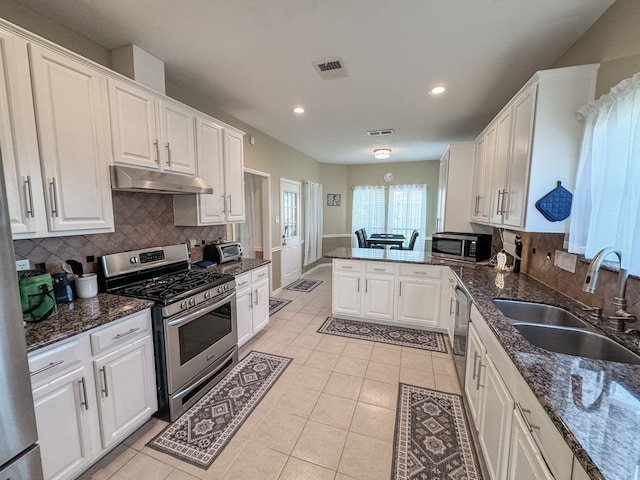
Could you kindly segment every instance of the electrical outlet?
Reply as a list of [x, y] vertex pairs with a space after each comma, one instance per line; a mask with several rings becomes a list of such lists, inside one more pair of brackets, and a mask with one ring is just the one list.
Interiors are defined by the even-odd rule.
[[30, 262], [27, 258], [23, 260], [16, 260], [16, 270], [18, 271], [29, 270], [30, 268]]
[[190, 238], [189, 240], [188, 238], [188, 246], [190, 249], [195, 247], [197, 244], [197, 240], [195, 239]]

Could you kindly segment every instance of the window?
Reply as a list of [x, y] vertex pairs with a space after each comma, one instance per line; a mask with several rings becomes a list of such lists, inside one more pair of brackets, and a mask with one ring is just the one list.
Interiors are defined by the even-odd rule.
[[610, 93], [586, 106], [579, 112], [585, 123], [585, 129], [581, 148], [575, 192], [572, 209], [569, 240], [569, 251], [582, 254], [591, 259], [600, 249], [612, 246], [622, 251], [622, 266], [632, 274], [640, 275], [640, 252], [638, 239], [640, 235], [640, 73], [612, 88]]
[[409, 240], [413, 230], [418, 230], [423, 236], [426, 229], [426, 185], [395, 185], [390, 187], [387, 221], [387, 233], [402, 234]]
[[385, 219], [385, 189], [381, 186], [355, 186], [353, 193], [352, 216], [352, 231], [362, 228], [365, 228], [368, 234], [382, 232], [384, 231]]
[[377, 233], [390, 233], [403, 234], [408, 241], [414, 229], [419, 231], [422, 236], [426, 230], [426, 204], [427, 192], [426, 185], [396, 185], [389, 187], [388, 198], [384, 186], [358, 186], [354, 188], [352, 210], [352, 231], [365, 227], [368, 234]]

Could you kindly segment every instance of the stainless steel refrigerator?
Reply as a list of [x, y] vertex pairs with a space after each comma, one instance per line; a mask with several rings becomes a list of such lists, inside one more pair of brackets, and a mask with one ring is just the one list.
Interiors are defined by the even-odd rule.
[[24, 332], [15, 265], [15, 257], [11, 234], [4, 175], [0, 159], [0, 478], [14, 480], [43, 480], [39, 447], [36, 443], [37, 434]]

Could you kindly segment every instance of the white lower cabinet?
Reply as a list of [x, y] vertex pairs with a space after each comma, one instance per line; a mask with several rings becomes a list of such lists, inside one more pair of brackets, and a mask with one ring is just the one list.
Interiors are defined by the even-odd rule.
[[441, 298], [442, 267], [418, 264], [406, 264], [376, 261], [341, 260], [335, 259], [333, 263], [332, 313], [338, 316], [359, 318], [389, 322], [396, 322], [405, 325], [445, 330], [447, 326], [440, 312]]
[[270, 294], [268, 271], [268, 266], [264, 266], [236, 276], [236, 294], [238, 345], [239, 347], [245, 344], [268, 324], [269, 320], [269, 292]]
[[43, 462], [44, 479], [49, 480], [73, 479], [117, 443], [145, 423], [157, 409], [156, 387], [150, 314], [149, 309], [129, 316], [123, 319], [33, 352], [29, 356], [29, 360], [39, 441]]
[[496, 339], [474, 305], [471, 310], [467, 348], [465, 383], [465, 393], [468, 403], [470, 416], [477, 432], [481, 451], [491, 480], [572, 480], [573, 454], [528, 386]]
[[507, 480], [554, 480], [531, 435], [523, 417], [518, 410], [514, 410], [511, 434], [511, 446], [509, 452], [509, 464], [507, 476]]

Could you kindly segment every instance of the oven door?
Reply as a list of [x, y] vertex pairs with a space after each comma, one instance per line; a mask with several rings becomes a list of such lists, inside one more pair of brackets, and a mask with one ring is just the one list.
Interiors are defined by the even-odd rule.
[[170, 394], [174, 393], [203, 371], [220, 359], [224, 354], [237, 345], [237, 320], [235, 296], [235, 289], [221, 297], [217, 297], [209, 303], [203, 304], [195, 311], [164, 319], [165, 333], [166, 362], [168, 389]]

